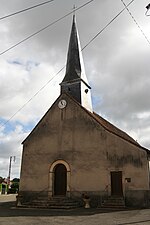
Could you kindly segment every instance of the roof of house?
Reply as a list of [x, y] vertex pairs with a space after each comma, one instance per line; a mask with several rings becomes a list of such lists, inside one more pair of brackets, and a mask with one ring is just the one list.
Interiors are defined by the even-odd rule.
[[[86, 109], [81, 105], [73, 98], [69, 95], [70, 98], [74, 101], [81, 107], [95, 120], [105, 129], [109, 132], [125, 140], [126, 141], [130, 142], [132, 144], [136, 145], [138, 147], [143, 148], [141, 149], [148, 151], [146, 152], [150, 154], [150, 150], [142, 146], [130, 136], [125, 132], [120, 129], [105, 119], [95, 112], [92, 113]], [[66, 94], [68, 95], [69, 94], [65, 93]]]
[[97, 114], [98, 113], [93, 112], [93, 115], [92, 116], [106, 129], [110, 132], [117, 135], [118, 136], [124, 139], [137, 145], [139, 146], [141, 145], [130, 136], [125, 132], [120, 129], [112, 124], [108, 121], [104, 119], [104, 118]]
[[130, 142], [132, 144], [136, 145], [136, 146], [141, 148], [146, 151], [147, 151], [148, 154], [150, 154], [150, 150], [142, 146], [130, 136], [128, 134], [117, 127], [109, 122], [105, 119], [96, 113], [94, 111], [93, 113], [89, 112], [88, 112], [101, 126], [109, 132], [125, 140], [126, 141]]

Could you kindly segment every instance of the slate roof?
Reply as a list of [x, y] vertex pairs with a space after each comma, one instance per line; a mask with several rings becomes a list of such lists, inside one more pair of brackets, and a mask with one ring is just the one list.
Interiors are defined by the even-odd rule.
[[72, 28], [70, 38], [68, 53], [67, 58], [66, 73], [62, 82], [66, 82], [71, 81], [75, 79], [77, 79], [81, 77], [81, 65], [80, 61], [79, 46], [78, 36], [76, 26], [75, 20], [75, 16], [74, 14], [73, 19]]
[[136, 146], [141, 148], [146, 151], [149, 155], [150, 157], [150, 150], [142, 146], [130, 136], [125, 132], [120, 129], [105, 119], [95, 112], [92, 113], [85, 108], [80, 104], [71, 96], [67, 93], [63, 93], [66, 94], [68, 96], [75, 102], [85, 111], [95, 120], [105, 129], [109, 132], [119, 137], [120, 138], [124, 139], [126, 141], [131, 143], [132, 144], [136, 145]]
[[105, 129], [109, 132], [123, 139], [128, 142], [129, 142], [134, 145], [135, 145], [140, 148], [141, 148], [146, 151], [149, 155], [150, 157], [150, 150], [142, 146], [130, 136], [125, 132], [120, 129], [114, 125], [112, 124], [108, 121], [96, 113], [94, 112], [92, 113], [87, 110], [84, 108], [88, 113], [89, 114]]
[[138, 146], [139, 146], [141, 145], [130, 136], [125, 132], [115, 126], [108, 121], [104, 119], [104, 118], [97, 114], [98, 113], [93, 112], [93, 115], [92, 115], [105, 129], [114, 134], [134, 144]]

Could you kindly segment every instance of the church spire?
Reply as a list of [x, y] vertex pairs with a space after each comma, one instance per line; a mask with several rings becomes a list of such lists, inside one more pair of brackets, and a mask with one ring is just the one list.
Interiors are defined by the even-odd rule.
[[86, 77], [85, 72], [82, 54], [81, 51], [80, 43], [78, 33], [76, 26], [75, 14], [74, 16], [73, 14], [73, 20], [70, 38], [67, 58], [66, 71], [64, 78], [61, 84], [61, 93], [65, 91], [66, 92], [76, 99], [81, 105], [90, 111], [92, 111], [91, 95], [90, 91], [91, 87], [89, 85]]

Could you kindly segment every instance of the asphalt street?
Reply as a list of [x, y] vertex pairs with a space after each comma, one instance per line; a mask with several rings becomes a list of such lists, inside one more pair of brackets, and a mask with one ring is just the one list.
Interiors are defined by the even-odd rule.
[[73, 210], [62, 210], [40, 209], [36, 209], [16, 208], [15, 204], [15, 200], [16, 196], [14, 195], [0, 195], [0, 225], [57, 225], [150, 225], [150, 209], [143, 209], [115, 211], [103, 209], [86, 209], [82, 208]]

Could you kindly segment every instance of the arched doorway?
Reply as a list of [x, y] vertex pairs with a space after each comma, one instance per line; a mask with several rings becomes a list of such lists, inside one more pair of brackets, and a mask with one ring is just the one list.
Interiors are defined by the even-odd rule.
[[54, 169], [54, 195], [56, 196], [60, 195], [58, 196], [64, 196], [66, 195], [67, 187], [67, 171], [66, 167], [62, 164], [57, 164]]
[[[70, 188], [71, 172], [70, 165], [65, 161], [61, 159], [55, 161], [50, 165], [49, 176], [49, 185], [48, 196], [50, 197], [59, 195], [66, 195], [68, 197], [70, 197]], [[59, 194], [60, 192], [56, 190], [56, 189], [62, 185], [62, 190], [65, 189], [64, 193], [63, 191]], [[64, 169], [64, 174], [59, 180], [58, 178], [61, 173]], [[62, 182], [61, 183], [61, 185], [60, 185], [58, 180], [62, 181], [61, 180], [61, 179], [64, 181]], [[61, 166], [59, 165], [63, 165], [63, 167]], [[62, 179], [62, 177], [63, 177], [65, 178]], [[63, 183], [64, 182], [64, 185]]]

